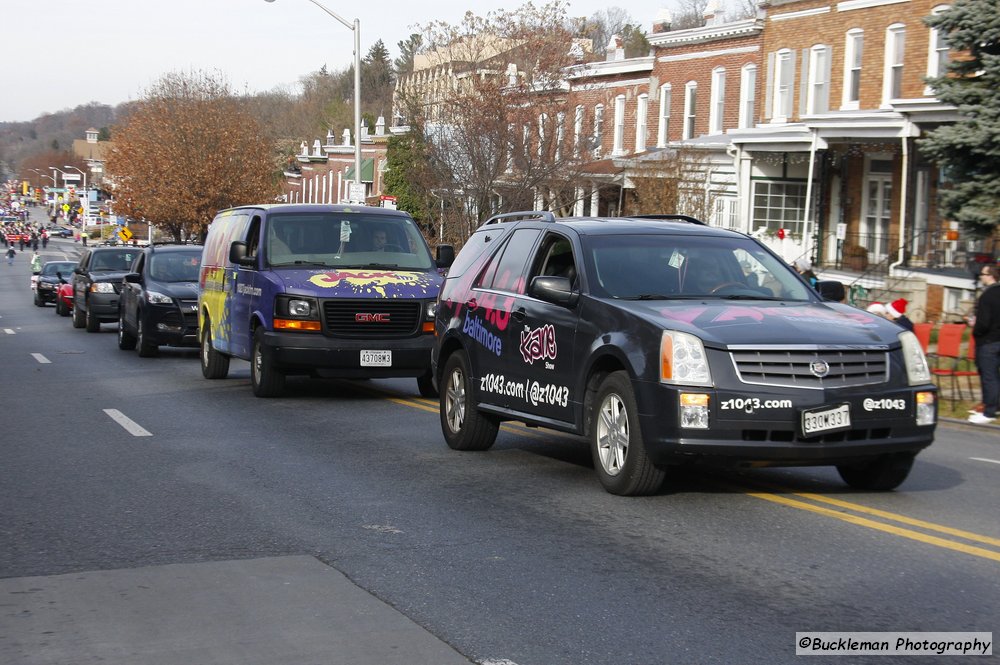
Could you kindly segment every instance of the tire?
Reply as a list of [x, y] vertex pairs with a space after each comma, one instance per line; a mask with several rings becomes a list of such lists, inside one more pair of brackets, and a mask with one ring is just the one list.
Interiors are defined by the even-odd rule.
[[88, 333], [100, 332], [100, 321], [93, 313], [91, 308], [88, 309], [85, 315], [85, 328]]
[[70, 315], [70, 311], [68, 307], [61, 298], [57, 296], [56, 303], [56, 314], [60, 316], [65, 317]]
[[447, 443], [452, 449], [466, 451], [479, 451], [488, 449], [495, 443], [500, 423], [499, 417], [482, 413], [474, 402], [472, 379], [466, 354], [462, 351], [456, 351], [447, 360], [442, 374], [443, 382], [440, 392], [440, 419], [443, 433]]
[[638, 496], [651, 494], [657, 491], [663, 483], [665, 472], [654, 465], [647, 455], [641, 434], [634, 395], [628, 374], [623, 371], [616, 371], [607, 376], [599, 386], [592, 416], [591, 446], [595, 470], [602, 485], [609, 493], [625, 496]]
[[421, 396], [427, 398], [438, 398], [439, 394], [434, 382], [432, 373], [429, 369], [428, 372], [417, 378], [418, 389]]
[[147, 358], [158, 356], [158, 345], [149, 341], [145, 323], [144, 324], [142, 312], [137, 312], [137, 322], [136, 343], [139, 357]]
[[45, 302], [41, 299], [38, 292], [36, 291], [34, 295], [34, 305], [38, 307], [43, 307], [45, 306]]
[[915, 458], [915, 453], [895, 453], [881, 456], [869, 461], [857, 464], [839, 465], [837, 469], [842, 479], [850, 486], [855, 489], [875, 491], [886, 491], [895, 489], [906, 480], [912, 468]]
[[230, 358], [214, 349], [212, 345], [211, 330], [210, 320], [206, 317], [203, 323], [204, 326], [201, 333], [201, 345], [200, 354], [202, 373], [204, 378], [212, 380], [221, 379], [225, 379], [228, 375]]
[[86, 324], [85, 315], [87, 314], [78, 306], [74, 306], [72, 313], [72, 324], [74, 328], [84, 328]]
[[265, 398], [280, 396], [284, 389], [285, 379], [284, 373], [274, 367], [273, 363], [263, 349], [264, 328], [259, 327], [254, 334], [251, 357], [251, 385], [255, 396]]
[[131, 350], [135, 349], [136, 343], [136, 337], [125, 329], [124, 312], [120, 309], [118, 325], [118, 348], [122, 350]]

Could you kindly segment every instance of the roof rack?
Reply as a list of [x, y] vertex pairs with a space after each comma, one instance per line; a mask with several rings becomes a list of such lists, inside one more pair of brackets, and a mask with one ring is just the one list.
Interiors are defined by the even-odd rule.
[[707, 226], [705, 222], [696, 218], [687, 215], [677, 214], [642, 214], [640, 215], [629, 215], [626, 217], [637, 219], [646, 219], [668, 221], [681, 221], [700, 225]]
[[514, 212], [504, 213], [491, 216], [484, 222], [480, 226], [518, 219], [529, 219], [533, 218], [548, 222], [552, 222], [556, 221], [555, 215], [549, 211], [518, 211]]

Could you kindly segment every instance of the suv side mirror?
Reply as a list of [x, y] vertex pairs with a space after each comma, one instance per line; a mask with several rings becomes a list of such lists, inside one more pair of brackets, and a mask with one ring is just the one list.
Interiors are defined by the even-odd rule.
[[436, 248], [436, 266], [440, 268], [446, 268], [451, 266], [455, 259], [455, 251], [453, 245], [447, 244], [439, 244]]
[[570, 307], [575, 306], [579, 298], [579, 293], [573, 291], [571, 281], [568, 277], [546, 276], [536, 276], [531, 281], [528, 294], [545, 301]]
[[255, 257], [247, 257], [247, 244], [243, 241], [233, 241], [230, 247], [229, 256], [229, 261], [234, 264], [252, 268], [256, 266]]
[[846, 298], [846, 293], [845, 288], [842, 282], [834, 280], [823, 280], [817, 282], [815, 288], [823, 300], [830, 301], [843, 302]]
[[138, 273], [132, 272], [134, 273], [128, 273], [124, 275], [124, 282], [136, 284], [140, 283], [141, 279], [141, 275]]

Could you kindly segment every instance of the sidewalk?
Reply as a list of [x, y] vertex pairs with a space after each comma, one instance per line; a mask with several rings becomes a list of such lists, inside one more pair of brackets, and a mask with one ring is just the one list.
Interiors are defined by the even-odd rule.
[[468, 665], [472, 662], [390, 606], [357, 586], [335, 569], [310, 556], [281, 557], [161, 566], [0, 580], [0, 597], [5, 598], [0, 616], [0, 663], [23, 665], [107, 664], [180, 665], [273, 665], [279, 664], [324, 665]]

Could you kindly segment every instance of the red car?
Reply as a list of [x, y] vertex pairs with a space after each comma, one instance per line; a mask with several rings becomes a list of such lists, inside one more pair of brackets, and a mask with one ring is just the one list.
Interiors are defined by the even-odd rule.
[[56, 313], [61, 316], [69, 316], [73, 308], [73, 287], [72, 283], [62, 282], [58, 288], [56, 298]]

